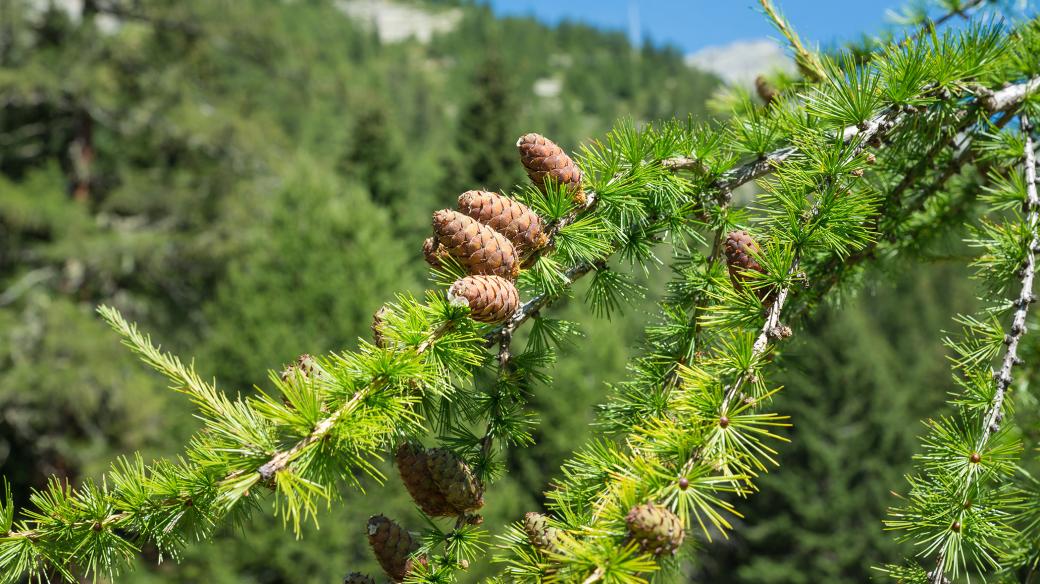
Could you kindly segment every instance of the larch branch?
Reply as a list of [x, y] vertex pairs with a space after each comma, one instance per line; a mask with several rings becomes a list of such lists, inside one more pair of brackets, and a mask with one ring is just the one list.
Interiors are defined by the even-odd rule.
[[[1013, 303], [1015, 308], [1010, 329], [1005, 338], [1006, 347], [999, 371], [994, 376], [996, 387], [988, 408], [982, 419], [982, 428], [975, 446], [975, 452], [981, 455], [993, 434], [998, 430], [1003, 416], [1003, 408], [1007, 392], [1012, 382], [1012, 368], [1021, 361], [1017, 354], [1019, 344], [1026, 331], [1026, 321], [1029, 305], [1037, 301], [1032, 292], [1036, 269], [1036, 254], [1040, 247], [1040, 199], [1037, 192], [1036, 163], [1033, 147], [1032, 130], [1028, 116], [1024, 114], [1020, 118], [1025, 139], [1024, 154], [1024, 166], [1026, 193], [1024, 207], [1027, 212], [1025, 219], [1030, 235], [1030, 239], [1026, 252], [1025, 264], [1020, 272], [1021, 284], [1019, 295]], [[943, 584], [946, 580], [944, 575], [947, 561], [946, 548], [942, 547], [937, 557], [935, 570], [929, 574], [931, 584]], [[977, 475], [970, 474], [966, 476], [964, 488], [969, 490]]]

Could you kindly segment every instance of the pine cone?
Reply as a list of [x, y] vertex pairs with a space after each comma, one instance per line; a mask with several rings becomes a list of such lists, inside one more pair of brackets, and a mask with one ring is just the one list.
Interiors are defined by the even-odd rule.
[[383, 305], [373, 314], [373, 318], [371, 328], [373, 335], [373, 341], [376, 346], [381, 348], [385, 348], [387, 344], [384, 335], [385, 317], [390, 311], [389, 306]]
[[755, 78], [755, 85], [756, 91], [761, 100], [768, 106], [772, 104], [774, 100], [778, 97], [779, 93], [775, 87], [764, 76], [760, 75]]
[[410, 556], [419, 548], [419, 542], [415, 539], [397, 523], [380, 514], [372, 517], [368, 520], [367, 529], [369, 543], [378, 561], [388, 576], [393, 580], [398, 582], [404, 580], [412, 568], [413, 560]]
[[464, 302], [471, 310], [470, 317], [479, 322], [495, 323], [503, 321], [514, 313], [520, 305], [518, 292], [514, 284], [507, 279], [496, 276], [468, 276], [457, 281], [448, 289], [448, 297], [451, 302]]
[[483, 487], [468, 465], [448, 450], [440, 448], [435, 448], [427, 451], [427, 461], [430, 472], [437, 486], [448, 502], [460, 512], [477, 510], [483, 506]]
[[559, 543], [559, 531], [555, 528], [549, 525], [547, 517], [542, 514], [534, 512], [530, 512], [525, 515], [523, 525], [524, 530], [528, 536], [530, 543], [536, 548], [542, 551], [552, 551], [556, 549]]
[[[729, 233], [724, 243], [724, 251], [731, 280], [735, 288], [739, 290], [743, 288], [745, 282], [752, 279], [745, 273], [749, 271], [756, 271], [764, 274], [766, 271], [757, 260], [755, 256], [759, 254], [760, 248], [758, 244], [746, 231], [736, 230]], [[754, 291], [764, 304], [770, 304], [772, 291], [764, 286]]]
[[446, 499], [437, 486], [428, 467], [428, 454], [420, 444], [403, 443], [398, 449], [395, 456], [395, 462], [405, 487], [423, 512], [431, 516], [449, 516], [456, 515], [457, 511]]
[[423, 253], [425, 261], [434, 268], [442, 268], [442, 258], [448, 254], [444, 247], [439, 243], [435, 237], [431, 237], [424, 240], [423, 247]]
[[519, 138], [517, 144], [521, 157], [521, 161], [529, 177], [540, 190], [545, 191], [545, 184], [547, 179], [551, 179], [565, 186], [573, 195], [576, 202], [582, 206], [585, 202], [585, 197], [582, 187], [582, 172], [570, 157], [558, 146], [550, 140], [536, 133], [529, 133]]
[[458, 199], [458, 208], [460, 212], [496, 230], [507, 238], [520, 253], [543, 247], [548, 241], [541, 218], [529, 208], [521, 203], [493, 192], [474, 190], [470, 190], [461, 194]]
[[343, 584], [376, 584], [375, 579], [368, 575], [357, 572], [354, 572], [347, 575], [343, 580]]
[[280, 375], [280, 379], [286, 383], [293, 375], [298, 374], [306, 379], [316, 375], [320, 376], [324, 374], [317, 362], [313, 357], [308, 354], [302, 354], [292, 363], [285, 368]]
[[682, 544], [684, 537], [684, 531], [679, 518], [667, 508], [653, 503], [634, 506], [625, 518], [631, 539], [638, 543], [642, 551], [651, 553], [656, 556], [675, 553]]
[[465, 267], [470, 274], [494, 275], [514, 279], [519, 273], [519, 258], [513, 245], [501, 234], [466, 215], [450, 210], [441, 210], [434, 213], [433, 218], [434, 232], [440, 244]]

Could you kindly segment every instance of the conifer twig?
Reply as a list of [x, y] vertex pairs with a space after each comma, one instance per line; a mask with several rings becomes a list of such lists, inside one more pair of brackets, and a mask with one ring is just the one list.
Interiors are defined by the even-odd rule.
[[[288, 449], [278, 452], [256, 470], [263, 481], [270, 481], [276, 473], [284, 469], [298, 454], [314, 444], [326, 438], [342, 416], [349, 412], [367, 396], [380, 389], [386, 384], [386, 380], [376, 379], [356, 391], [348, 401], [329, 416], [319, 421], [309, 435], [298, 442]], [[416, 347], [415, 352], [417, 356], [426, 352], [438, 338], [450, 330], [450, 323], [445, 323], [431, 332], [430, 336]]]
[[[787, 146], [775, 150], [755, 160], [743, 164], [721, 174], [705, 192], [715, 192], [715, 200], [721, 205], [727, 204], [732, 193], [736, 188], [769, 174], [781, 163], [798, 151], [794, 146]], [[486, 345], [491, 346], [498, 342], [502, 335], [515, 330], [540, 310], [553, 302], [557, 297], [547, 294], [541, 294], [524, 303], [506, 322], [494, 329], [485, 336]], [[662, 166], [672, 171], [687, 170], [701, 168], [703, 163], [695, 157], [673, 157], [662, 160]], [[864, 126], [852, 125], [845, 127], [841, 132], [843, 140], [847, 142], [870, 131], [871, 133], [864, 142], [874, 135], [870, 123], [880, 120], [879, 116]], [[569, 269], [565, 274], [568, 284], [578, 280], [599, 266], [584, 261]], [[570, 216], [568, 223], [576, 219], [577, 215]], [[549, 232], [554, 236], [559, 229]], [[582, 211], [592, 206], [588, 204]], [[716, 237], [716, 243], [722, 238]], [[718, 246], [713, 246], [716, 252]], [[561, 223], [567, 219], [561, 219]]]
[[954, 10], [950, 10], [937, 19], [927, 19], [910, 38], [917, 39], [921, 37], [944, 24], [951, 19], [960, 16], [966, 18], [969, 11], [985, 3], [988, 0], [967, 0], [965, 4]]
[[[1032, 292], [1036, 269], [1036, 254], [1040, 247], [1040, 199], [1037, 192], [1036, 163], [1033, 147], [1032, 128], [1026, 114], [1020, 116], [1022, 130], [1025, 138], [1024, 161], [1026, 196], [1024, 207], [1027, 212], [1026, 221], [1030, 235], [1030, 240], [1026, 252], [1025, 264], [1020, 272], [1021, 287], [1018, 298], [1013, 303], [1015, 308], [1009, 333], [1004, 337], [1006, 347], [1000, 369], [994, 376], [996, 389], [982, 421], [981, 433], [976, 442], [974, 456], [979, 456], [985, 449], [993, 433], [997, 431], [1003, 416], [1003, 406], [1007, 392], [1012, 382], [1012, 368], [1021, 362], [1017, 355], [1018, 346], [1026, 331], [1026, 321], [1029, 305], [1037, 301]], [[944, 584], [948, 549], [944, 546], [938, 553], [935, 570], [929, 574], [931, 584]], [[977, 475], [971, 473], [965, 477], [965, 491], [969, 490]]]
[[[771, 339], [776, 339], [785, 336], [781, 331], [782, 326], [780, 321], [783, 309], [791, 292], [791, 286], [785, 286], [779, 290], [767, 312], [766, 318], [752, 348], [752, 360], [762, 357], [768, 348]], [[864, 124], [858, 134], [860, 141], [848, 156], [856, 157], [872, 139], [879, 138], [902, 121], [904, 115], [891, 108]], [[720, 415], [724, 416], [733, 400], [737, 397], [744, 383], [748, 381], [750, 374], [746, 372], [739, 375], [735, 381], [726, 388], [719, 409]], [[680, 477], [688, 474], [703, 455], [703, 448], [699, 448], [687, 459], [680, 472]], [[797, 273], [801, 259], [800, 250], [796, 249], [787, 275], [789, 277]], [[808, 215], [813, 216], [818, 213], [818, 200]]]
[[772, 0], [759, 0], [765, 13], [777, 29], [787, 40], [795, 54], [795, 60], [800, 72], [811, 81], [816, 82], [826, 78], [823, 66], [818, 56], [805, 47], [797, 33], [783, 15], [779, 13], [773, 4]]
[[[967, 164], [975, 157], [970, 145], [974, 134], [970, 131], [957, 146], [958, 154], [947, 164], [938, 178], [922, 189], [920, 194], [907, 203], [902, 196], [931, 164], [938, 150], [933, 147], [904, 175], [904, 179], [886, 195], [889, 207], [902, 205], [903, 216], [908, 217], [924, 208], [927, 201]], [[1004, 113], [993, 125], [997, 130], [1004, 127], [1014, 118], [1011, 114], [1028, 94], [1028, 88], [1033, 86], [1040, 87], [1040, 76], [1026, 82], [1010, 86], [1000, 91], [1004, 93], [995, 104], [982, 96], [995, 96], [990, 92], [978, 92], [979, 102], [987, 113]], [[817, 287], [814, 297], [819, 299], [838, 284], [845, 270], [873, 257], [882, 241], [880, 237], [868, 243], [865, 247], [844, 259], [833, 255], [818, 272], [824, 276], [823, 285]], [[794, 317], [799, 319], [807, 310], [809, 303], [804, 303]], [[969, 114], [963, 118], [962, 131], [970, 125], [972, 118]], [[893, 231], [884, 236], [887, 241], [894, 242], [897, 234]], [[909, 241], [917, 241], [917, 233], [905, 238]], [[937, 147], [948, 143], [944, 140], [936, 142]]]

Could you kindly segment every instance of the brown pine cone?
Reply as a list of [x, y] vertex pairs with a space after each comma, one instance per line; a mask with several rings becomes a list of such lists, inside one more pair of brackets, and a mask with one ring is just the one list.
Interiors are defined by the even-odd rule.
[[433, 225], [435, 236], [444, 249], [458, 260], [470, 274], [495, 275], [514, 280], [519, 273], [520, 263], [518, 255], [513, 245], [502, 234], [466, 215], [452, 210], [440, 210], [433, 214]]
[[530, 512], [525, 515], [523, 525], [524, 530], [528, 536], [530, 543], [536, 548], [542, 551], [554, 551], [559, 546], [559, 532], [556, 528], [549, 525], [548, 519], [545, 515], [534, 512]]
[[474, 190], [470, 190], [461, 194], [458, 199], [458, 211], [494, 229], [506, 237], [520, 253], [543, 247], [548, 241], [541, 218], [529, 208], [521, 203], [493, 192]]
[[642, 551], [651, 553], [656, 556], [675, 553], [682, 544], [684, 537], [684, 531], [679, 517], [665, 507], [652, 503], [634, 506], [626, 517], [626, 521], [631, 539], [637, 543]]
[[423, 253], [425, 261], [434, 268], [442, 268], [442, 260], [448, 253], [442, 245], [437, 241], [436, 237], [431, 237], [424, 240], [423, 247]]
[[343, 584], [376, 584], [375, 579], [368, 575], [358, 572], [354, 572], [347, 575], [343, 580]]
[[553, 180], [565, 186], [573, 195], [576, 202], [582, 206], [585, 202], [585, 197], [582, 187], [582, 172], [574, 162], [558, 145], [538, 133], [529, 133], [520, 137], [517, 144], [521, 157], [521, 161], [529, 177], [536, 186], [544, 192], [547, 179]]
[[373, 318], [371, 328], [373, 335], [373, 341], [376, 346], [381, 348], [385, 348], [387, 344], [384, 335], [385, 322], [384, 321], [386, 316], [390, 311], [389, 306], [383, 305], [373, 314]]
[[414, 560], [410, 557], [420, 546], [419, 542], [397, 523], [380, 514], [369, 518], [367, 525], [367, 531], [369, 543], [378, 561], [388, 576], [393, 580], [399, 582], [405, 579], [411, 570]]
[[760, 75], [755, 78], [755, 85], [756, 91], [761, 100], [768, 106], [772, 104], [774, 100], [778, 97], [779, 93], [775, 87], [764, 76]]
[[518, 292], [514, 284], [507, 279], [496, 276], [468, 276], [457, 281], [448, 289], [448, 297], [451, 302], [464, 302], [471, 310], [470, 317], [479, 322], [494, 323], [501, 322], [516, 312], [520, 305]]
[[[741, 290], [746, 282], [752, 279], [746, 272], [755, 271], [765, 274], [767, 270], [755, 259], [761, 250], [758, 244], [747, 231], [735, 230], [728, 234], [723, 247], [731, 280], [736, 290]], [[772, 291], [766, 287], [756, 289], [755, 293], [763, 303], [767, 305], [771, 303]]]
[[308, 354], [302, 354], [292, 363], [285, 368], [280, 375], [280, 379], [285, 383], [293, 376], [297, 374], [306, 379], [316, 376], [321, 376], [326, 374], [320, 367], [315, 359]]
[[403, 482], [413, 499], [424, 513], [431, 516], [452, 516], [458, 513], [441, 492], [436, 484], [428, 467], [428, 454], [421, 445], [409, 443], [402, 443], [395, 455], [395, 462]]
[[483, 486], [475, 476], [468, 465], [448, 450], [441, 448], [435, 448], [427, 451], [427, 461], [429, 470], [439, 490], [453, 507], [460, 512], [477, 510], [483, 506]]

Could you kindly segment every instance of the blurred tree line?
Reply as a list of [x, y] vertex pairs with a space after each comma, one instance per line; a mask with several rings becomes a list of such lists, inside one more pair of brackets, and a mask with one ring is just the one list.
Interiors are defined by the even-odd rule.
[[[455, 28], [431, 40], [381, 44], [377, 32], [348, 18], [332, 0], [85, 0], [80, 3], [0, 0], [0, 473], [12, 481], [20, 503], [52, 473], [73, 481], [100, 473], [117, 455], [138, 449], [155, 456], [177, 453], [194, 424], [188, 404], [135, 361], [92, 313], [97, 304], [114, 304], [175, 352], [189, 355], [228, 392], [248, 392], [299, 354], [352, 346], [367, 332], [373, 311], [396, 292], [424, 288], [425, 268], [418, 251], [433, 209], [452, 204], [457, 193], [470, 188], [506, 189], [523, 178], [513, 145], [518, 134], [537, 130], [572, 149], [624, 116], [642, 121], [701, 113], [718, 80], [686, 66], [678, 50], [649, 44], [633, 48], [622, 35], [567, 22], [550, 27], [528, 18], [495, 18], [487, 8], [468, 2], [409, 2], [414, 7], [462, 11]], [[779, 582], [862, 582], [880, 554], [895, 553], [879, 528], [888, 493], [909, 460], [917, 419], [940, 403], [949, 380], [937, 334], [955, 307], [969, 305], [974, 291], [938, 268], [892, 278], [879, 275], [874, 294], [822, 314], [785, 358], [788, 372], [782, 410], [796, 413], [793, 443], [781, 453], [785, 471], [763, 481], [765, 494], [752, 499], [736, 540], [712, 543], [717, 561], [690, 568], [700, 581]], [[324, 513], [320, 528], [294, 542], [274, 519], [263, 517], [211, 545], [193, 546], [180, 564], [148, 557], [126, 582], [336, 582], [349, 568], [377, 572], [362, 534], [365, 517], [376, 511], [419, 521], [397, 480]], [[592, 339], [559, 359], [552, 387], [537, 387], [532, 402], [541, 420], [536, 446], [510, 455], [510, 474], [488, 493], [487, 515], [512, 518], [539, 507], [540, 493], [564, 456], [585, 437], [606, 383], [619, 378], [664, 274], [649, 275], [650, 298], [610, 321], [590, 317], [576, 301], [561, 310]]]

